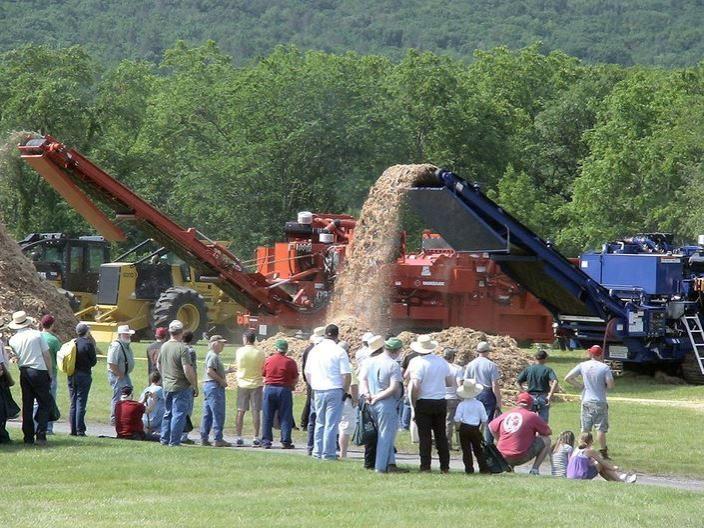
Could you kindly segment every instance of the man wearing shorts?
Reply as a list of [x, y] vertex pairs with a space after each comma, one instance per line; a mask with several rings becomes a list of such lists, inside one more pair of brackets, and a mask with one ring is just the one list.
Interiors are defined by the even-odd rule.
[[237, 400], [236, 437], [236, 446], [243, 446], [242, 432], [245, 413], [251, 408], [254, 431], [254, 437], [252, 441], [252, 447], [261, 447], [260, 432], [260, 420], [262, 407], [263, 385], [263, 369], [266, 357], [264, 352], [254, 346], [256, 334], [253, 330], [247, 330], [242, 338], [244, 346], [239, 348], [236, 352], [237, 382], [238, 389]]
[[[608, 459], [608, 450], [606, 442], [606, 434], [609, 428], [607, 395], [607, 391], [614, 387], [614, 379], [610, 367], [603, 362], [603, 352], [601, 346], [595, 345], [588, 350], [591, 359], [580, 363], [569, 372], [565, 378], [566, 382], [582, 390], [581, 401], [581, 432], [591, 432], [592, 428], [597, 428], [597, 436], [600, 446], [600, 453], [604, 459]], [[581, 376], [582, 384], [576, 379]]]
[[551, 446], [551, 430], [547, 423], [535, 413], [529, 410], [533, 407], [533, 397], [529, 394], [524, 392], [519, 394], [516, 401], [517, 406], [496, 418], [489, 424], [489, 429], [497, 441], [497, 448], [511, 466], [519, 466], [534, 460], [530, 474], [538, 475], [540, 465], [548, 454]]

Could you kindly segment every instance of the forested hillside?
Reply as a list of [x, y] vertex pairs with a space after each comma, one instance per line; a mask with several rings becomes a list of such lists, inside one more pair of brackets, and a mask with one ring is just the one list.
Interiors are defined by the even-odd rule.
[[137, 58], [158, 61], [164, 51], [178, 39], [199, 45], [211, 38], [238, 63], [269, 54], [277, 44], [293, 44], [301, 48], [340, 53], [352, 50], [367, 54], [372, 53], [398, 59], [410, 48], [432, 51], [470, 60], [475, 49], [486, 49], [500, 45], [518, 49], [540, 40], [548, 51], [559, 49], [588, 62], [661, 65], [696, 65], [704, 56], [704, 5], [701, 0], [297, 0], [120, 0], [25, 0], [0, 3], [0, 50], [9, 50], [27, 43], [42, 43], [57, 46], [83, 44], [99, 60], [114, 63], [124, 58]]
[[[283, 224], [301, 210], [357, 213], [370, 185], [385, 168], [395, 163], [432, 162], [481, 183], [499, 202], [569, 254], [615, 237], [645, 231], [672, 231], [689, 241], [704, 230], [701, 197], [704, 192], [704, 66], [672, 70], [585, 64], [559, 51], [545, 55], [535, 46], [516, 51], [500, 48], [478, 53], [471, 64], [438, 55], [410, 51], [397, 63], [381, 56], [339, 55], [280, 48], [261, 60], [240, 68], [212, 43], [194, 48], [180, 42], [166, 52], [158, 64], [126, 60], [104, 71], [80, 46], [57, 50], [35, 45], [0, 54], [0, 132], [4, 137], [16, 130], [47, 132], [82, 151], [185, 225], [193, 225], [214, 238], [233, 240], [237, 253], [248, 256], [255, 245], [280, 238]], [[17, 160], [13, 137], [0, 166], [0, 218], [18, 235], [37, 230], [81, 232], [87, 228], [38, 176]]]

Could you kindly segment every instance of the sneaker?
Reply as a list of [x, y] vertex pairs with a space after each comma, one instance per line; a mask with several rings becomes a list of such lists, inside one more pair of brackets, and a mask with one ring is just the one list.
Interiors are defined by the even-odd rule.
[[47, 440], [44, 438], [39, 438], [35, 440], [35, 445], [39, 447], [46, 447], [47, 445]]
[[540, 475], [539, 470], [538, 468], [532, 468], [529, 472], [530, 475]]
[[212, 445], [210, 441], [207, 439], [201, 439], [200, 444], [202, 446], [210, 446]]
[[223, 440], [216, 440], [213, 445], [216, 447], [232, 447], [232, 445], [230, 442]]
[[606, 460], [611, 460], [608, 453], [608, 448], [603, 448], [605, 449], [600, 449], [599, 451], [603, 459], [604, 458]]
[[399, 468], [398, 466], [389, 464], [387, 468], [387, 472], [390, 473], [409, 473], [409, 469], [405, 468]]
[[637, 476], [635, 473], [631, 473], [633, 474], [628, 475], [625, 482], [631, 484], [636, 482], [637, 478]]
[[255, 438], [255, 439], [252, 440], [252, 447], [256, 448], [261, 446], [261, 442], [260, 440]]
[[186, 439], [181, 441], [181, 444], [186, 445], [194, 445], [195, 443], [196, 442], [190, 439]]
[[237, 438], [235, 444], [236, 447], [240, 447], [244, 446], [244, 442], [242, 438]]
[[264, 448], [262, 449], [271, 449], [272, 445], [272, 444], [268, 442], [264, 442], [260, 445]]
[[76, 436], [81, 437], [86, 437], [86, 433], [84, 432], [80, 432], [76, 434], [78, 435]]
[[286, 450], [295, 449], [295, 445], [291, 443], [282, 443], [281, 448]]

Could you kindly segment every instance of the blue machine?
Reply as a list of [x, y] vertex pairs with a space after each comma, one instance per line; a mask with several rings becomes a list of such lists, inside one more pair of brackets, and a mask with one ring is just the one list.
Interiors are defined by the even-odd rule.
[[408, 197], [415, 210], [457, 251], [488, 252], [506, 274], [535, 295], [555, 317], [559, 331], [584, 347], [606, 344], [606, 359], [623, 362], [682, 364], [682, 375], [690, 382], [704, 383], [704, 331], [700, 317], [704, 307], [701, 297], [704, 290], [704, 249], [697, 246], [674, 247], [672, 235], [659, 233], [641, 234], [604, 245], [601, 251], [582, 254], [578, 268], [537, 235], [484, 195], [478, 185], [472, 185], [451, 172], [439, 168], [436, 183], [411, 189]]

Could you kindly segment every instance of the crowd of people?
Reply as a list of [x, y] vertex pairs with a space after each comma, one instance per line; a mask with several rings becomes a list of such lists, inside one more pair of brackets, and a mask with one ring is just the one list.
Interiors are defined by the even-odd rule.
[[[501, 369], [491, 358], [491, 345], [484, 340], [476, 346], [476, 357], [465, 365], [456, 364], [457, 350], [448, 347], [439, 354], [439, 344], [428, 335], [419, 335], [404, 355], [404, 344], [396, 336], [384, 337], [367, 332], [362, 337], [362, 348], [354, 351], [339, 337], [339, 328], [333, 324], [314, 329], [300, 366], [288, 355], [289, 341], [278, 338], [269, 357], [257, 346], [255, 331], [245, 331], [242, 346], [235, 351], [235, 368], [226, 368], [221, 356], [226, 340], [219, 335], [210, 336], [204, 363], [202, 418], [198, 429], [202, 446], [233, 447], [224, 437], [227, 374], [236, 372], [235, 446], [272, 448], [275, 428], [279, 428], [281, 449], [293, 449], [293, 392], [301, 375], [306, 385], [306, 400], [300, 424], [308, 433], [307, 449], [310, 456], [322, 460], [345, 459], [353, 432], [358, 444], [364, 446], [364, 466], [380, 473], [408, 472], [396, 464], [396, 439], [399, 429], [407, 428], [418, 445], [421, 472], [431, 471], [433, 443], [442, 473], [450, 471], [450, 451], [461, 450], [465, 473], [475, 473], [475, 462], [480, 473], [493, 472], [488, 459], [499, 455], [509, 467], [531, 464], [530, 474], [539, 474], [542, 463], [550, 458], [552, 475], [576, 479], [590, 479], [598, 475], [611, 481], [635, 482], [635, 475], [621, 471], [609, 458], [606, 437], [609, 428], [607, 392], [615, 383], [600, 346], [589, 348], [590, 359], [570, 370], [564, 381], [581, 389], [581, 434], [577, 440], [571, 431], [562, 432], [554, 444], [549, 424], [550, 410], [559, 383], [555, 372], [547, 365], [548, 353], [539, 349], [532, 364], [517, 375], [515, 405], [504, 411], [500, 387]], [[147, 348], [148, 385], [135, 401], [132, 376], [136, 360], [130, 343], [134, 331], [122, 324], [107, 351], [107, 379], [112, 391], [109, 416], [118, 438], [159, 441], [167, 447], [196, 442], [187, 437], [195, 428], [191, 420], [199, 386], [194, 336], [177, 319], [156, 330], [156, 341]], [[25, 444], [45, 445], [56, 416], [57, 354], [63, 345], [52, 330], [55, 321], [51, 315], [44, 316], [38, 324], [22, 310], [14, 314], [8, 328], [14, 332], [0, 354], [0, 442], [9, 442], [5, 421], [19, 412], [8, 388], [14, 383], [7, 367], [10, 360], [18, 364], [22, 402], [22, 430]], [[85, 414], [97, 356], [89, 325], [81, 323], [76, 326], [75, 366], [68, 378], [70, 435], [86, 436]], [[254, 436], [246, 445], [243, 435], [245, 413], [251, 412]], [[593, 429], [597, 431], [598, 450], [594, 448]]]

